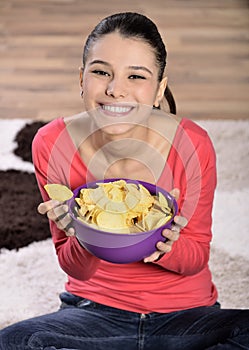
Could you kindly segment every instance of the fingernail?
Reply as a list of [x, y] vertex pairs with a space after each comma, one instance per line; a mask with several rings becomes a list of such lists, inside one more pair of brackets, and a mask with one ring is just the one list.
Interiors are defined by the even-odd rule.
[[70, 236], [74, 236], [75, 234], [75, 230], [73, 228], [69, 228], [67, 232], [68, 235]]
[[53, 206], [57, 206], [61, 204], [61, 202], [57, 200], [51, 200], [51, 202]]

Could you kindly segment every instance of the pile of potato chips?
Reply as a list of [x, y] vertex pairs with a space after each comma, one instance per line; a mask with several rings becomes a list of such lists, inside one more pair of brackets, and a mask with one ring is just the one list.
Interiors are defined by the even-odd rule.
[[154, 196], [142, 185], [127, 182], [123, 179], [106, 183], [98, 183], [96, 188], [85, 188], [81, 189], [79, 197], [75, 199], [79, 207], [76, 209], [79, 220], [98, 229], [110, 232], [123, 233], [130, 233], [147, 231], [152, 230], [163, 225], [169, 221], [173, 215], [172, 210], [169, 206], [166, 197], [160, 192]]

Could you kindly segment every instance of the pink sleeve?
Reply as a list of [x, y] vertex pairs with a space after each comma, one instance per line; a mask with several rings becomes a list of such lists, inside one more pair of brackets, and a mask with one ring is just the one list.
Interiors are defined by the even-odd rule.
[[[50, 224], [50, 228], [60, 266], [67, 274], [78, 280], [87, 280], [93, 275], [98, 267], [100, 260], [85, 250], [79, 243], [76, 237], [67, 237], [64, 231], [58, 229], [55, 223], [51, 221]], [[49, 200], [47, 193], [44, 189], [44, 185], [49, 182], [58, 183], [64, 183], [65, 181], [58, 177], [58, 172], [52, 170], [53, 166], [47, 164], [51, 161], [51, 151], [54, 141], [49, 138], [44, 139], [44, 138], [39, 131], [33, 141], [32, 150], [34, 167], [37, 180], [43, 200], [45, 201]], [[49, 165], [49, 177], [48, 174], [48, 167]], [[49, 126], [44, 127], [48, 128]]]
[[[181, 230], [180, 237], [173, 245], [172, 251], [161, 258], [155, 263], [168, 270], [185, 275], [193, 275], [199, 272], [206, 267], [209, 259], [210, 243], [212, 236], [211, 228], [212, 222], [212, 212], [214, 193], [216, 186], [216, 158], [213, 146], [206, 132], [198, 142], [194, 144], [195, 151], [189, 159], [185, 162], [184, 166], [175, 166], [174, 173], [175, 182], [173, 186], [179, 188], [181, 192], [179, 200], [179, 214], [187, 218], [188, 222], [187, 226]], [[184, 173], [184, 176], [180, 175]]]

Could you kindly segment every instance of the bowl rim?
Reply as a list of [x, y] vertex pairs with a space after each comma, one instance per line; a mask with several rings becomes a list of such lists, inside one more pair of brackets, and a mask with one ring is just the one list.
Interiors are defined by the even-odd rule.
[[[125, 236], [142, 235], [140, 236], [151, 234], [157, 231], [162, 229], [172, 223], [178, 211], [178, 205], [176, 199], [166, 190], [159, 186], [155, 184], [140, 180], [136, 180], [122, 177], [123, 178], [107, 178], [105, 179], [92, 181], [79, 186], [73, 190], [73, 196], [67, 202], [69, 209], [69, 214], [72, 220], [78, 222], [76, 223], [91, 230], [96, 231], [100, 234], [109, 235], [116, 236], [120, 235]], [[148, 185], [156, 188], [156, 193], [161, 192], [168, 197], [169, 197], [172, 202], [172, 207], [174, 208], [174, 212], [170, 220], [163, 225], [154, 229], [147, 231], [125, 233], [117, 232], [113, 232], [102, 230], [98, 230], [86, 224], [82, 221], [76, 218], [73, 212], [73, 203], [78, 204], [75, 202], [75, 198], [78, 194], [82, 188], [92, 188], [99, 183], [106, 183], [116, 181], [120, 181], [118, 180], [123, 180], [129, 183], [135, 183], [145, 185], [146, 190]], [[76, 235], [77, 237], [77, 232]]]

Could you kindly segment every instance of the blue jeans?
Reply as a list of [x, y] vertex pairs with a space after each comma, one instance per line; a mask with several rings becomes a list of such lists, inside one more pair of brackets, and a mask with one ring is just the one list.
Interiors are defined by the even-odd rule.
[[64, 350], [110, 350], [157, 350], [161, 349], [180, 350], [225, 349], [229, 350], [242, 349], [249, 349], [249, 310], [221, 310], [217, 304], [211, 307], [200, 307], [166, 314], [152, 313], [146, 315], [112, 308], [73, 295], [69, 293], [61, 293], [61, 299], [62, 303], [61, 308], [57, 312], [23, 321], [8, 327], [0, 331], [0, 350], [53, 350], [57, 349]]

